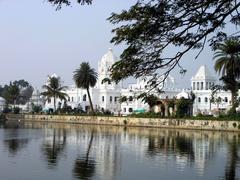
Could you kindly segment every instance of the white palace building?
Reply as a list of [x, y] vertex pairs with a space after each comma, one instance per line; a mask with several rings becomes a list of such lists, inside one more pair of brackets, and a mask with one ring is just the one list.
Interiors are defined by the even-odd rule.
[[[98, 64], [98, 79], [97, 83], [95, 87], [90, 89], [90, 93], [93, 101], [94, 108], [100, 110], [100, 111], [105, 110], [104, 111], [108, 110], [116, 114], [126, 115], [138, 111], [148, 111], [149, 109], [148, 105], [142, 102], [142, 100], [134, 98], [138, 95], [146, 91], [146, 87], [147, 83], [145, 78], [138, 78], [135, 84], [129, 84], [127, 88], [123, 88], [122, 81], [118, 84], [113, 83], [109, 84], [108, 82], [102, 84], [102, 80], [109, 77], [109, 69], [113, 64], [117, 60], [113, 53], [112, 49], [109, 49], [107, 53], [101, 59]], [[192, 77], [191, 82], [191, 88], [186, 89], [182, 89], [176, 88], [175, 79], [171, 76], [167, 77], [163, 90], [165, 92], [159, 95], [159, 99], [170, 99], [174, 98], [178, 99], [182, 97], [188, 98], [191, 91], [196, 95], [193, 106], [193, 115], [197, 115], [198, 113], [207, 114], [212, 114], [214, 110], [219, 109], [226, 110], [230, 108], [231, 101], [230, 103], [231, 96], [230, 92], [222, 91], [215, 93], [215, 99], [220, 100], [216, 103], [210, 101], [212, 93], [211, 87], [218, 82], [215, 77], [211, 75], [211, 74], [205, 65], [200, 67], [195, 76]], [[85, 111], [89, 108], [89, 102], [86, 90], [77, 88], [74, 85], [65, 90], [69, 97], [68, 98], [67, 104], [73, 108], [77, 108], [80, 104]], [[128, 99], [128, 101], [120, 104], [118, 100], [120, 96], [126, 96]], [[45, 102], [45, 109], [53, 108], [53, 100], [50, 102]]]

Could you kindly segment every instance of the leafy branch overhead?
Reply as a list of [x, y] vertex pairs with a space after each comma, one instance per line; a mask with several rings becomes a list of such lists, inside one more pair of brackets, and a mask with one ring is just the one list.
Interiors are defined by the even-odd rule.
[[[151, 81], [155, 81], [155, 86], [164, 81], [172, 69], [176, 67], [180, 67], [180, 73], [185, 73], [186, 71], [180, 64], [182, 58], [192, 49], [197, 49], [195, 58], [197, 58], [204, 48], [207, 42], [210, 44], [211, 48], [215, 49], [219, 43], [225, 40], [230, 35], [226, 33], [226, 27], [234, 24], [237, 28], [240, 23], [240, 18], [239, 11], [240, 1], [234, 0], [203, 0], [199, 1], [193, 0], [136, 0], [136, 3], [127, 10], [118, 13], [114, 13], [107, 19], [116, 27], [111, 31], [115, 34], [111, 41], [113, 44], [124, 44], [126, 47], [120, 57], [120, 61], [116, 62], [111, 69], [111, 78], [115, 81], [119, 81], [130, 76], [137, 77], [148, 75], [153, 75]], [[69, 5], [71, 0], [47, 0], [58, 7], [56, 9], [60, 9], [62, 4]], [[83, 5], [86, 4], [91, 4], [93, 0], [74, 0]], [[239, 32], [236, 27], [236, 31], [231, 35], [238, 38]], [[157, 74], [161, 74], [163, 78], [158, 78]]]
[[[211, 47], [215, 48], [218, 43], [227, 37], [225, 30], [227, 23], [237, 25], [240, 23], [240, 17], [238, 12], [240, 4], [240, 1], [230, 0], [204, 0], [200, 1], [192, 0], [139, 0], [136, 4], [132, 6], [129, 10], [125, 10], [118, 14], [114, 13], [109, 17], [109, 21], [118, 27], [112, 30], [115, 35], [110, 42], [117, 44], [126, 44], [126, 48], [121, 55], [120, 61], [114, 64], [111, 70], [112, 72], [112, 78], [118, 81], [129, 76], [139, 77], [148, 74], [160, 73], [158, 71], [160, 69], [165, 78], [174, 67], [179, 66], [182, 73], [183, 69], [180, 64], [180, 60], [192, 49], [198, 49], [195, 59], [203, 49], [207, 41], [209, 41]], [[171, 51], [170, 55], [166, 55], [165, 51]], [[174, 46], [178, 48], [175, 53], [173, 50]], [[234, 35], [238, 36], [238, 32]]]
[[[71, 0], [47, 0], [58, 8], [57, 9], [57, 10], [61, 9], [62, 5], [66, 5], [67, 6], [71, 5]], [[92, 0], [75, 0], [76, 2], [82, 5], [88, 4], [86, 5], [88, 5], [92, 4]]]

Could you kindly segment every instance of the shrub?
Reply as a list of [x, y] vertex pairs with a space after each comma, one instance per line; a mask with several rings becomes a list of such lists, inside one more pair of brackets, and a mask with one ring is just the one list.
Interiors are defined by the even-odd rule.
[[33, 103], [32, 108], [32, 113], [40, 113], [42, 110], [42, 106], [40, 105], [34, 105]]
[[14, 115], [15, 114], [19, 114], [20, 112], [20, 108], [18, 107], [14, 107], [13, 110]]

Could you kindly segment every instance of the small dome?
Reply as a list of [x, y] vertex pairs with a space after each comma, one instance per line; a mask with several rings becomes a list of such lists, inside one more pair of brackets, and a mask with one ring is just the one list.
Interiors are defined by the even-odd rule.
[[189, 99], [189, 94], [183, 90], [181, 91], [183, 92], [178, 93], [176, 96], [177, 99], [182, 99], [180, 98]]
[[4, 98], [0, 97], [0, 106], [6, 105], [5, 104], [6, 100]]

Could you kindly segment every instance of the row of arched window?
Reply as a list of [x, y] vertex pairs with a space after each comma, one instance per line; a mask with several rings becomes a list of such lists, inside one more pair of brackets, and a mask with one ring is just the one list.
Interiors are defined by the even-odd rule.
[[[87, 95], [85, 93], [82, 98], [82, 101], [86, 101], [87, 99]], [[68, 101], [71, 102], [69, 101], [74, 102], [74, 97], [68, 97]], [[80, 101], [80, 97], [78, 97], [78, 101]]]
[[[113, 101], [113, 96], [110, 96], [109, 98], [109, 102], [112, 103]], [[116, 95], [114, 98], [114, 102], [116, 103], [118, 98]], [[102, 102], [106, 101], [105, 100], [105, 96], [102, 96]]]
[[[228, 102], [228, 97], [223, 97], [225, 98], [218, 97], [218, 101], [221, 102]], [[205, 103], [209, 103], [208, 102], [210, 99], [206, 97], [203, 99]], [[198, 102], [201, 103], [202, 99], [201, 97], [198, 97]]]
[[202, 82], [193, 82], [193, 90], [209, 90], [214, 86], [214, 82], [204, 82], [206, 83]]

